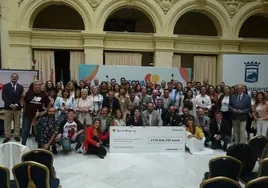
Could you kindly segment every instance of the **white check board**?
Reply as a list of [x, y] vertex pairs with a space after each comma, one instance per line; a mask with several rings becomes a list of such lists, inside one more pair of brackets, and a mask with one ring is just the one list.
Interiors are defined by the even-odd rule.
[[110, 127], [110, 153], [121, 153], [154, 152], [185, 152], [185, 141], [186, 133], [184, 127], [118, 127], [112, 126], [114, 127]]

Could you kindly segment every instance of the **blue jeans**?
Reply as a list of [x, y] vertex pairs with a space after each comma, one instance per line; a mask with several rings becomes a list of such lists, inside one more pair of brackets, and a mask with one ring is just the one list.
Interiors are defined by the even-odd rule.
[[83, 134], [81, 134], [77, 136], [75, 141], [74, 142], [70, 140], [72, 139], [67, 138], [63, 138], [60, 140], [60, 144], [61, 144], [63, 150], [66, 151], [70, 150], [71, 148], [71, 144], [73, 143], [77, 143], [76, 148], [75, 146], [75, 150], [76, 150], [82, 146], [84, 140], [84, 136], [86, 135]]
[[34, 118], [25, 117], [23, 118], [22, 129], [22, 145], [26, 145], [27, 139], [30, 133], [30, 131], [32, 120]]

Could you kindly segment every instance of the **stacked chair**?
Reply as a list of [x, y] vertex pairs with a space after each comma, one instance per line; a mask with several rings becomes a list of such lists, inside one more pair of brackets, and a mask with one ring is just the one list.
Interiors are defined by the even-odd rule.
[[46, 150], [38, 149], [26, 153], [22, 157], [22, 162], [18, 164], [13, 167], [12, 172], [15, 180], [10, 181], [10, 172], [7, 168], [0, 166], [0, 188], [57, 188], [61, 188], [59, 179], [55, 177], [56, 174], [54, 170], [53, 163], [54, 158], [52, 153]]
[[215, 177], [204, 181], [201, 183], [200, 188], [241, 188], [240, 184], [238, 182], [226, 177], [218, 176], [220, 177]]

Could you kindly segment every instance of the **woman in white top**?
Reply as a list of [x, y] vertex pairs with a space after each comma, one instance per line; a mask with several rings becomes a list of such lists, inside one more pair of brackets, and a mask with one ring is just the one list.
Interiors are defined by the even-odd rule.
[[92, 124], [92, 117], [93, 107], [93, 103], [92, 99], [88, 97], [88, 90], [86, 89], [82, 89], [81, 92], [81, 98], [79, 99], [78, 100], [75, 107], [75, 110], [78, 114], [78, 119], [82, 124], [86, 124], [88, 126]]
[[93, 116], [97, 116], [99, 114], [100, 110], [102, 107], [103, 97], [102, 95], [98, 93], [98, 88], [97, 86], [93, 86], [91, 89], [92, 94], [88, 97], [92, 100], [93, 104], [93, 107], [92, 112]]
[[117, 98], [119, 97], [119, 92], [120, 88], [119, 84], [115, 84], [113, 89], [115, 94], [114, 96]]
[[193, 92], [190, 88], [183, 97], [182, 95], [180, 101], [180, 103], [179, 114], [181, 115], [183, 114], [182, 109], [185, 107], [187, 107], [189, 111], [189, 114], [193, 116], [196, 116], [196, 105], [195, 98], [193, 96]]
[[126, 122], [123, 117], [123, 115], [121, 111], [122, 110], [117, 109], [119, 110], [116, 110], [115, 117], [112, 123], [112, 126], [126, 126]]
[[73, 109], [73, 106], [74, 108], [72, 97], [71, 99], [69, 91], [65, 89], [65, 90], [62, 91], [62, 97], [57, 97], [54, 104], [54, 108], [55, 108], [57, 112], [56, 113], [56, 119], [61, 122], [62, 121], [66, 118], [67, 114], [67, 112], [69, 109]]
[[256, 90], [252, 90], [251, 95], [251, 105], [253, 106], [255, 103], [257, 99], [257, 95], [258, 91]]
[[265, 98], [265, 96], [263, 92], [258, 92], [256, 101], [254, 105], [253, 106], [253, 115], [252, 113], [254, 120], [258, 121], [257, 122], [257, 135], [262, 135], [266, 137], [268, 128], [268, 103]]
[[70, 97], [73, 98], [75, 97], [75, 88], [73, 82], [72, 83], [71, 81], [67, 83], [66, 88], [70, 93]]
[[223, 117], [223, 119], [231, 123], [232, 122], [231, 117], [232, 113], [229, 110], [229, 104], [231, 93], [230, 94], [231, 88], [229, 86], [225, 86], [224, 90], [224, 94], [222, 94], [219, 98], [218, 102], [217, 111], [220, 111], [222, 113]]

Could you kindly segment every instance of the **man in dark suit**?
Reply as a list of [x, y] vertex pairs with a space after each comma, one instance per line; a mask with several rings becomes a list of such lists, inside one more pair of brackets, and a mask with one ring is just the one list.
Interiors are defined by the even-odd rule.
[[115, 116], [113, 115], [115, 115], [115, 111], [118, 109], [120, 109], [120, 104], [118, 99], [114, 97], [114, 93], [115, 95], [114, 91], [110, 90], [108, 93], [108, 97], [106, 98], [104, 98], [103, 102], [102, 107], [107, 107], [108, 109], [109, 115]]
[[13, 117], [14, 119], [14, 136], [16, 141], [20, 143], [20, 137], [19, 139], [20, 133], [20, 128], [21, 108], [21, 101], [24, 90], [23, 86], [17, 83], [19, 77], [17, 73], [13, 73], [11, 76], [11, 82], [4, 85], [2, 93], [2, 99], [4, 102], [4, 124], [5, 138], [3, 142], [4, 143], [10, 141], [11, 129], [11, 123]]
[[189, 109], [187, 107], [183, 107], [182, 111], [183, 113], [184, 114], [180, 115], [180, 118], [183, 125], [186, 125], [186, 119], [190, 117], [193, 119], [195, 119], [195, 117], [190, 114], [189, 113]]
[[160, 97], [157, 101], [157, 106], [156, 104], [155, 110], [158, 111], [162, 119], [162, 121], [165, 115], [168, 111], [165, 107], [164, 109], [163, 101]]
[[183, 124], [180, 117], [175, 111], [175, 106], [173, 105], [171, 105], [168, 110], [168, 113], [165, 114], [163, 118], [163, 125], [166, 126], [182, 126]]
[[[229, 122], [227, 121], [222, 119], [222, 114], [221, 112], [217, 112], [215, 115], [215, 119], [212, 120], [210, 124], [210, 130], [212, 146], [210, 147], [213, 149], [222, 149], [225, 151], [227, 150], [227, 146], [230, 141], [231, 133], [231, 127]], [[221, 141], [225, 142], [224, 143], [223, 146], [221, 145]]]
[[236, 86], [237, 92], [236, 94], [232, 95], [229, 104], [229, 108], [232, 113], [232, 120], [233, 130], [235, 138], [235, 143], [245, 143], [245, 136], [246, 124], [248, 119], [248, 115], [251, 109], [251, 100], [249, 96], [249, 95], [244, 93], [244, 86], [240, 84]]

